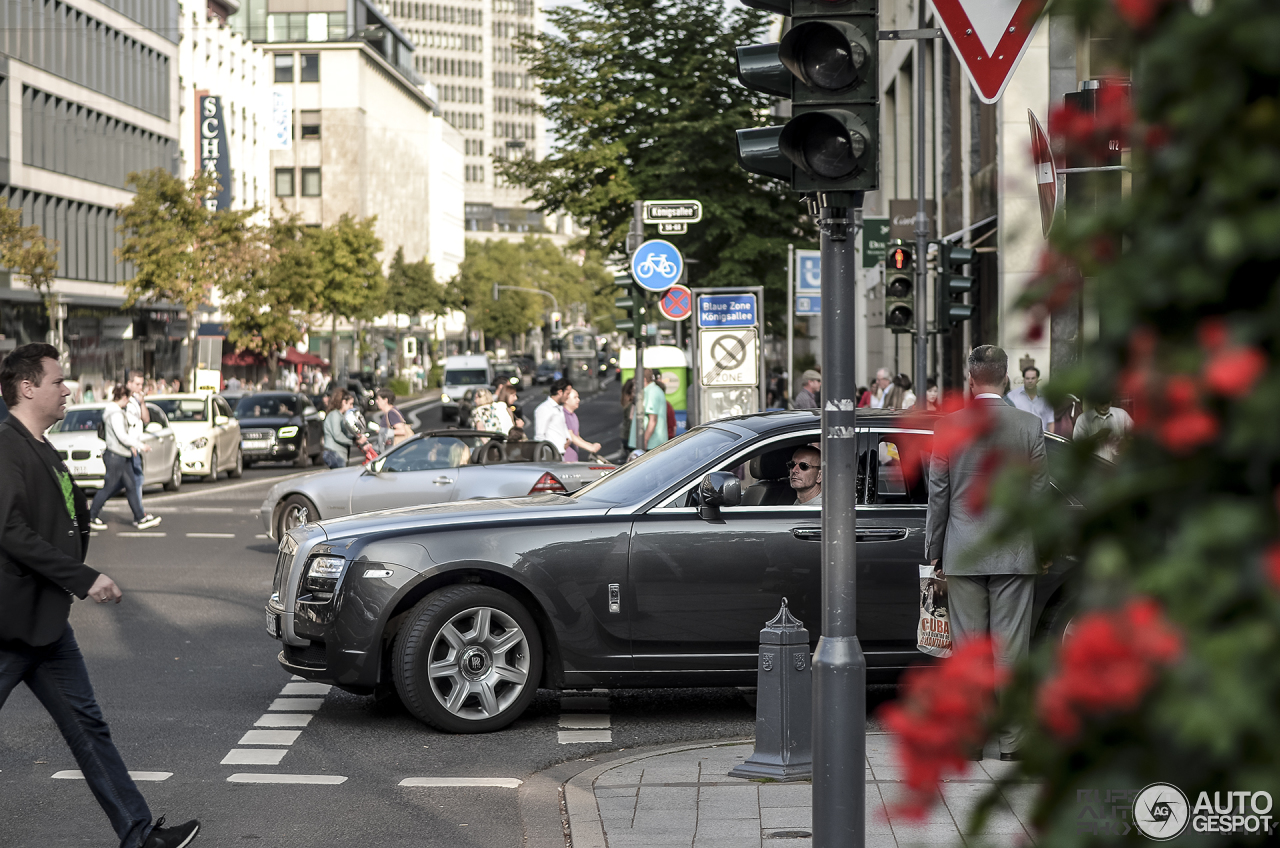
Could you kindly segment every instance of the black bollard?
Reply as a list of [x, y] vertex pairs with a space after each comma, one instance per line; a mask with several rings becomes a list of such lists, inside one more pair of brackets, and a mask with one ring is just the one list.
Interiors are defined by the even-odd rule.
[[744, 778], [770, 778], [780, 781], [808, 779], [812, 774], [812, 686], [809, 635], [802, 622], [791, 615], [784, 597], [779, 614], [760, 631], [755, 748], [751, 756], [729, 772], [729, 776]]

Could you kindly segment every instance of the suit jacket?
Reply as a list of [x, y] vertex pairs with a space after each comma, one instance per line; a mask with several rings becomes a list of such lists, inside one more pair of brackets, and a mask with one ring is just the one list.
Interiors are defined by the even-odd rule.
[[36, 646], [51, 644], [63, 634], [69, 615], [72, 594], [84, 599], [100, 573], [83, 563], [89, 540], [88, 509], [83, 492], [72, 483], [76, 515], [74, 519], [68, 512], [56, 472], [68, 471], [51, 446], [40, 444], [12, 414], [0, 426], [0, 562], [0, 641], [17, 641]]
[[[990, 430], [947, 457], [935, 451], [930, 461], [928, 510], [926, 528], [926, 561], [940, 559], [945, 574], [964, 576], [1002, 574], [1037, 574], [1039, 561], [1029, 532], [998, 549], [976, 550], [1002, 518], [995, 508], [982, 508], [986, 500], [982, 488], [990, 483], [989, 453], [996, 450], [1004, 462], [1029, 464], [1032, 470], [1032, 488], [1039, 492], [1047, 487], [1046, 451], [1041, 421], [1037, 416], [1010, 406], [1001, 400], [983, 398], [973, 402], [984, 405], [992, 418]], [[969, 409], [939, 419], [935, 431], [935, 439], [951, 428], [962, 426]]]

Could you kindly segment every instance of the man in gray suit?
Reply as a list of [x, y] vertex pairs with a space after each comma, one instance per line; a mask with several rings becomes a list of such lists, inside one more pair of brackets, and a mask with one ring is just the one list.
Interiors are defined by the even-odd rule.
[[[942, 418], [935, 427], [935, 444], [957, 444], [949, 455], [937, 449], [931, 458], [925, 556], [935, 566], [941, 561], [947, 582], [951, 631], [956, 645], [989, 632], [996, 644], [996, 662], [1008, 668], [1029, 652], [1035, 579], [1040, 567], [1030, 534], [990, 547], [985, 538], [1002, 520], [998, 511], [986, 507], [986, 490], [999, 467], [1014, 464], [1030, 466], [1032, 490], [1041, 491], [1048, 486], [1042, 425], [1039, 417], [1006, 404], [1000, 392], [1008, 370], [1007, 354], [998, 347], [986, 345], [975, 348], [968, 359], [972, 407]], [[1015, 727], [1000, 732], [1000, 759], [1017, 760], [1019, 733]]]

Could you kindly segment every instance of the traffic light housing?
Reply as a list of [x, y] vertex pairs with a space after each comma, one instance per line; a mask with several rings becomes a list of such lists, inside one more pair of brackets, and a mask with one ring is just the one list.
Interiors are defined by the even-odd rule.
[[615, 328], [634, 339], [640, 339], [644, 334], [645, 330], [646, 300], [644, 291], [633, 283], [629, 275], [622, 275], [615, 278], [615, 283], [624, 286], [624, 292], [621, 296], [615, 297], [615, 307], [624, 310], [625, 317], [615, 321]]
[[754, 90], [792, 100], [792, 117], [785, 126], [737, 130], [739, 164], [750, 172], [790, 181], [792, 189], [802, 192], [862, 191], [878, 189], [878, 0], [742, 0], [746, 5], [790, 16], [793, 25], [779, 43], [738, 47], [738, 76], [743, 85]]
[[914, 252], [912, 247], [899, 240], [890, 245], [886, 254], [884, 326], [894, 332], [911, 332], [915, 325], [915, 289]]
[[943, 241], [938, 243], [938, 254], [939, 268], [938, 277], [936, 329], [940, 332], [945, 332], [952, 326], [971, 319], [975, 312], [976, 306], [962, 302], [963, 296], [974, 288], [974, 277], [961, 273], [962, 267], [974, 261], [976, 253], [973, 248], [957, 246]]

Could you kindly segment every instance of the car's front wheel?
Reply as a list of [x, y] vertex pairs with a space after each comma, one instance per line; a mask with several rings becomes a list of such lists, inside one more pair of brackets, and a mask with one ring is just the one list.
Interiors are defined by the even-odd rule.
[[235, 479], [242, 478], [244, 467], [245, 467], [242, 450], [237, 449], [235, 466], [228, 472], [228, 477]]
[[294, 466], [298, 468], [307, 468], [311, 461], [310, 448], [306, 437], [304, 434], [298, 454], [294, 462]]
[[180, 489], [182, 481], [182, 473], [180, 455], [174, 459], [169, 480], [164, 483], [164, 490], [171, 492], [175, 492]]
[[510, 724], [528, 707], [535, 695], [542, 671], [542, 645], [535, 621], [523, 605], [504, 592], [480, 585], [460, 585], [444, 588], [425, 597], [409, 615], [396, 638], [392, 660], [393, 679], [402, 701], [417, 718], [444, 731], [459, 733], [493, 732]]
[[209, 471], [204, 477], [204, 482], [212, 483], [217, 481], [219, 473], [219, 459], [217, 449], [215, 448], [211, 451]]
[[280, 510], [276, 523], [276, 540], [281, 540], [289, 531], [302, 524], [321, 520], [318, 511], [310, 500], [304, 496], [295, 494], [286, 498]]

